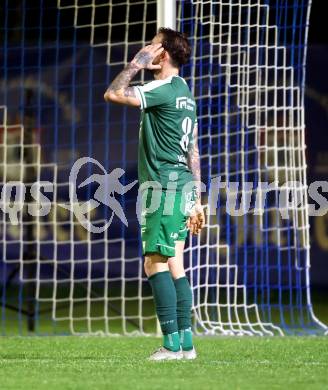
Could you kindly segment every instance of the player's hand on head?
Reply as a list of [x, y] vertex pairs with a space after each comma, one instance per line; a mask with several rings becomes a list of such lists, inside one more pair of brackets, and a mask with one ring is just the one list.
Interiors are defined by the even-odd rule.
[[163, 52], [164, 48], [163, 48], [161, 43], [157, 43], [159, 44], [151, 44], [146, 46], [139, 51], [135, 56], [131, 62], [137, 66], [141, 69], [147, 69], [152, 70], [157, 69], [161, 69], [161, 66], [158, 64], [153, 64], [154, 59], [157, 57]]
[[194, 235], [198, 235], [201, 231], [204, 226], [205, 222], [205, 217], [204, 213], [203, 208], [200, 204], [196, 204], [195, 208], [190, 216], [187, 221], [187, 226], [192, 234]]

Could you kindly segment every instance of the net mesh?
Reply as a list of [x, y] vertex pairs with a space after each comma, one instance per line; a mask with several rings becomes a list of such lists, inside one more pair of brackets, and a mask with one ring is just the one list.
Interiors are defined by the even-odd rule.
[[[205, 233], [189, 247], [190, 275], [194, 290], [196, 316], [200, 332], [219, 332], [225, 334], [277, 334], [307, 331], [321, 333], [325, 327], [313, 315], [309, 287], [309, 228], [307, 211], [306, 172], [304, 133], [304, 76], [307, 30], [310, 7], [308, 2], [251, 1], [243, 2], [219, 1], [180, 2], [178, 18], [179, 28], [192, 36], [194, 52], [190, 68], [184, 68], [184, 75], [191, 84], [198, 101], [200, 132], [200, 145], [203, 177], [212, 191], [208, 204], [210, 217]], [[295, 199], [282, 206], [282, 196]]]
[[[115, 195], [124, 210], [129, 223], [127, 227], [103, 204], [92, 205], [89, 199], [95, 199], [98, 186], [95, 181], [76, 189], [79, 201], [70, 200], [69, 174], [77, 160], [85, 156], [97, 159], [98, 163], [82, 160], [78, 183], [121, 167], [126, 172], [119, 180], [126, 186], [137, 178], [136, 168], [139, 112], [130, 108], [108, 105], [103, 100], [104, 90], [113, 78], [141, 47], [156, 34], [156, 1], [50, 0], [24, 1], [20, 10], [7, 0], [3, 13], [2, 53], [1, 138], [0, 146], [2, 190], [1, 250], [2, 256], [2, 334], [26, 333], [26, 317], [29, 329], [39, 333], [108, 334], [149, 334], [157, 329], [151, 293], [143, 271], [138, 224], [136, 218], [137, 187], [122, 195]], [[197, 99], [202, 177], [210, 191], [204, 197], [209, 216], [205, 230], [199, 239], [190, 239], [185, 259], [194, 297], [194, 323], [197, 334], [262, 335], [310, 332], [321, 333], [328, 329], [313, 315], [309, 287], [309, 233], [306, 190], [304, 128], [304, 73], [308, 19], [310, 7], [307, 1], [182, 1], [177, 1], [177, 27], [189, 35], [193, 46], [192, 62], [181, 70]], [[89, 222], [98, 227], [112, 220], [108, 230], [96, 234], [86, 231], [72, 211], [82, 207]], [[281, 186], [299, 202], [296, 208], [291, 202], [285, 209], [289, 219], [281, 219], [278, 208]], [[141, 72], [133, 83], [142, 83], [150, 77]], [[226, 213], [229, 205], [236, 206], [233, 214]], [[240, 213], [249, 204], [251, 213]], [[219, 178], [229, 189], [221, 188]], [[20, 197], [26, 191], [25, 203]]]

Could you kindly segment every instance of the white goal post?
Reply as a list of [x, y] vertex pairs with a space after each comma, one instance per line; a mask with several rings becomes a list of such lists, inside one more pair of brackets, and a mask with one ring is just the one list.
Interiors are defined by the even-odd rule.
[[158, 0], [157, 3], [157, 28], [164, 27], [170, 28], [175, 30], [176, 28], [176, 0]]

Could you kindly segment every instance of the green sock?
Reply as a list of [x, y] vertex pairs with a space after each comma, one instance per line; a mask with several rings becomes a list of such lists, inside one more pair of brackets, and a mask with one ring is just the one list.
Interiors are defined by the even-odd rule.
[[178, 332], [174, 332], [176, 333], [167, 334], [163, 336], [163, 345], [165, 348], [170, 350], [176, 352], [180, 350], [180, 339], [179, 334]]
[[159, 272], [148, 278], [150, 284], [152, 289], [156, 310], [163, 335], [163, 343], [164, 347], [173, 351], [178, 351], [180, 348], [177, 320], [177, 303], [176, 290], [171, 275], [169, 271], [165, 271], [163, 272]]
[[176, 290], [177, 300], [177, 320], [179, 332], [180, 339], [180, 343], [183, 350], [191, 350], [193, 347], [191, 324], [192, 293], [187, 277], [182, 277], [174, 280]]
[[192, 333], [191, 328], [187, 328], [189, 329], [179, 330], [179, 334], [180, 342], [182, 350], [187, 351], [192, 350], [193, 348]]

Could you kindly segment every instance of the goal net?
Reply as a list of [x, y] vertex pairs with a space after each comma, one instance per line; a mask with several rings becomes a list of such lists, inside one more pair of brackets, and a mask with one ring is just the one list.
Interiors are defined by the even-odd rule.
[[[157, 29], [156, 0], [61, 0], [25, 1], [19, 10], [7, 1], [2, 14], [4, 30], [1, 58], [3, 68], [1, 100], [1, 234], [1, 270], [2, 306], [1, 329], [3, 334], [34, 332], [41, 334], [150, 334], [156, 332], [156, 321], [150, 288], [143, 271], [139, 226], [136, 215], [137, 185], [125, 193], [115, 192], [103, 178], [112, 173], [126, 189], [136, 178], [139, 112], [131, 108], [108, 105], [103, 100], [103, 93], [112, 79], [142, 46], [151, 40]], [[223, 0], [213, 1], [181, 0], [176, 2], [177, 28], [189, 35], [193, 48], [192, 61], [181, 70], [197, 100], [202, 176], [208, 192], [203, 197], [207, 213], [207, 224], [200, 238], [190, 238], [185, 253], [186, 266], [194, 297], [194, 329], [197, 334], [251, 335], [280, 335], [294, 333], [323, 333], [328, 329], [315, 316], [312, 309], [309, 278], [310, 258], [304, 131], [304, 77], [310, 2], [258, 0], [239, 1]], [[126, 221], [112, 211], [110, 202], [114, 199], [125, 212]], [[150, 79], [148, 73], [140, 73], [133, 83], [142, 83]], [[109, 203], [99, 198], [97, 191], [103, 184]], [[73, 176], [77, 180], [74, 189], [69, 183]], [[282, 193], [287, 199], [286, 205], [281, 206]]]
[[190, 277], [193, 285], [196, 323], [198, 332], [230, 334], [278, 334], [301, 333], [305, 331], [322, 333], [326, 328], [314, 316], [311, 303], [309, 273], [310, 263], [309, 252], [310, 248], [308, 215], [304, 131], [304, 85], [307, 31], [309, 20], [310, 2], [253, 1], [237, 2], [225, 0], [181, 2], [178, 16], [179, 28], [189, 33], [193, 40], [194, 52], [190, 68], [183, 71], [198, 100], [198, 115], [200, 126], [200, 143], [203, 179], [211, 189], [208, 201], [208, 224], [203, 235], [192, 243], [187, 252], [189, 256]]

